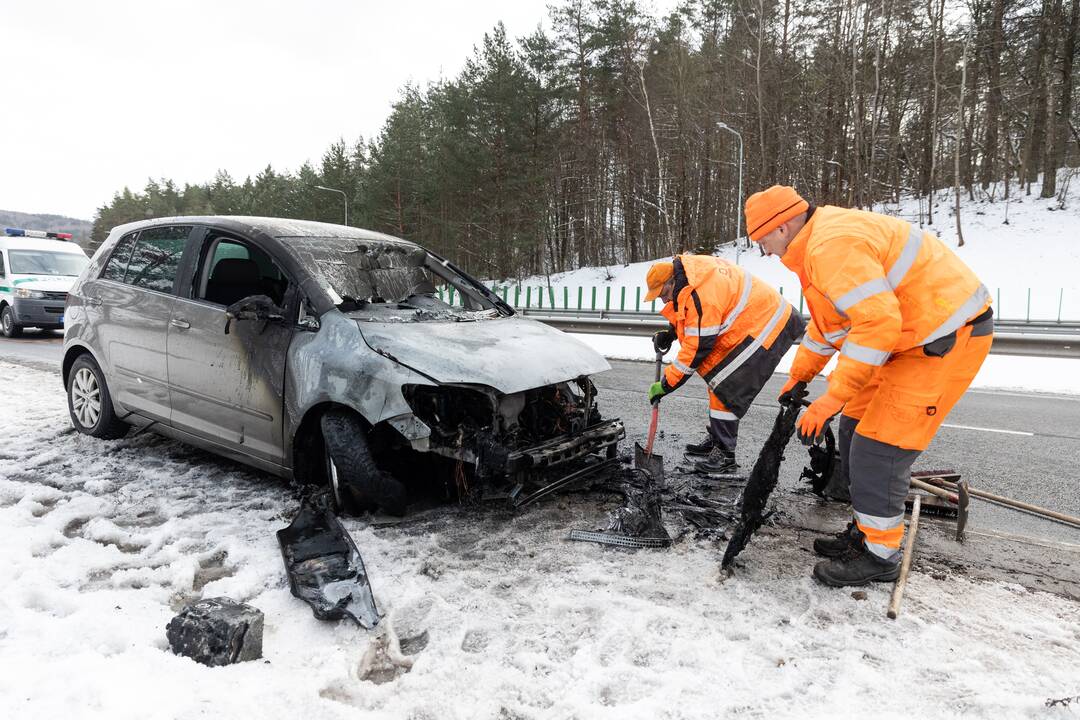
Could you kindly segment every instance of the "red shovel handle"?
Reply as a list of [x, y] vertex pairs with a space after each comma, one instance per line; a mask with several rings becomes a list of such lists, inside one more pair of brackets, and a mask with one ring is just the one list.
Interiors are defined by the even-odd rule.
[[651, 457], [658, 424], [659, 405], [654, 403], [652, 410], [650, 423], [645, 450], [647, 456]]

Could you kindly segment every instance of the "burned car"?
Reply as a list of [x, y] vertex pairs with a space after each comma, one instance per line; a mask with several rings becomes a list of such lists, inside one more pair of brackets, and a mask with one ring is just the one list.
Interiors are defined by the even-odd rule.
[[516, 486], [524, 478], [567, 471], [587, 459], [613, 453], [624, 432], [621, 421], [600, 418], [591, 376], [610, 367], [600, 355], [570, 336], [520, 316], [497, 295], [444, 258], [402, 239], [351, 227], [296, 220], [244, 217], [179, 217], [134, 223], [114, 228], [68, 295], [62, 372], [72, 421], [78, 431], [101, 438], [121, 437], [132, 426], [149, 429], [301, 483], [328, 485], [339, 507], [353, 512], [377, 506], [394, 513], [403, 513], [413, 486], [439, 481], [460, 495]]

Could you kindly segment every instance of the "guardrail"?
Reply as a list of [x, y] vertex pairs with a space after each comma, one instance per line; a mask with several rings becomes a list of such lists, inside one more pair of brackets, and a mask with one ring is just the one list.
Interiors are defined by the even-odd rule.
[[[645, 301], [646, 289], [642, 286], [602, 283], [598, 285], [535, 285], [498, 282], [490, 284], [490, 288], [512, 307], [546, 311], [656, 312], [663, 304], [660, 300]], [[1038, 323], [1059, 323], [1080, 319], [1080, 288], [1037, 288], [995, 287], [990, 289], [994, 298], [994, 307], [996, 316]], [[800, 287], [779, 286], [776, 290], [803, 313], [807, 311]], [[439, 297], [454, 304], [455, 293], [451, 288], [447, 296], [440, 288]]]
[[[1045, 357], [1080, 358], [1080, 322], [1050, 322], [995, 319], [995, 335], [991, 350], [992, 354]], [[656, 313], [628, 311], [525, 309], [516, 310], [522, 315], [568, 332], [630, 336], [649, 336], [657, 330], [667, 327], [669, 323]]]

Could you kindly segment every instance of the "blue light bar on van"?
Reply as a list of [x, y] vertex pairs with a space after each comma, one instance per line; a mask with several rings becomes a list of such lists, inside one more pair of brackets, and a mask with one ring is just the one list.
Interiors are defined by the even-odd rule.
[[33, 230], [29, 230], [17, 228], [5, 228], [5, 234], [12, 237], [26, 237], [65, 240], [71, 240], [73, 236], [71, 233], [57, 233]]

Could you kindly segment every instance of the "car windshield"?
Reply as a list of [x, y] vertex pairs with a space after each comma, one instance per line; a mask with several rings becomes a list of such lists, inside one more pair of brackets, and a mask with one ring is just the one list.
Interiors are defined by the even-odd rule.
[[26, 274], [68, 276], [78, 276], [90, 261], [85, 255], [78, 253], [67, 253], [42, 250], [9, 250], [10, 272], [14, 274]]
[[373, 319], [384, 320], [480, 319], [499, 315], [501, 310], [480, 283], [418, 246], [406, 243], [339, 238], [302, 238], [288, 238], [288, 245], [301, 261], [331, 293], [338, 308], [344, 312], [369, 316]]

